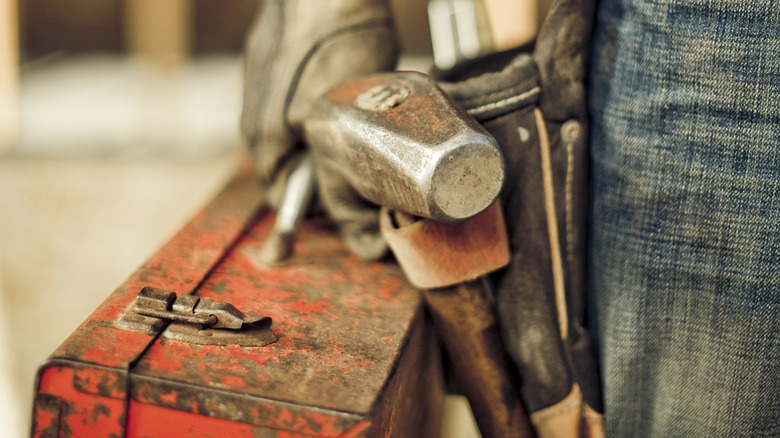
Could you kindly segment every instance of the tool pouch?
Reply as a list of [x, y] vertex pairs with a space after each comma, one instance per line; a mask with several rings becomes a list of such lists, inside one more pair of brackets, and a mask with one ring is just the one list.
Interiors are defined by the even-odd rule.
[[498, 140], [507, 165], [506, 182], [500, 198], [508, 226], [511, 260], [508, 267], [492, 275], [495, 286], [496, 310], [507, 350], [517, 366], [522, 378], [521, 392], [538, 435], [542, 437], [603, 436], [599, 373], [593, 344], [584, 324], [585, 316], [584, 264], [587, 205], [587, 117], [584, 100], [584, 72], [593, 8], [590, 1], [560, 0], [555, 3], [542, 28], [533, 53], [506, 54], [502, 67], [500, 57], [461, 72], [440, 86]]

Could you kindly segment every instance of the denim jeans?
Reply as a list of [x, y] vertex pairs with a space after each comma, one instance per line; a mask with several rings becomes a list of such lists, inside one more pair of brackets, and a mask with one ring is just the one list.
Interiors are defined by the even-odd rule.
[[591, 119], [591, 199], [589, 255], [590, 318], [597, 327], [602, 368], [607, 436], [692, 437], [780, 436], [780, 2], [649, 0], [601, 0], [593, 42], [589, 104]]

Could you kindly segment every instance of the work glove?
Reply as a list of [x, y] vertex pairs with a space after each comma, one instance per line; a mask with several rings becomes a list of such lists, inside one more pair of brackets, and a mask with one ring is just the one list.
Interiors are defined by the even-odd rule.
[[443, 88], [497, 139], [507, 164], [507, 176], [501, 197], [510, 239], [511, 261], [507, 268], [493, 275], [497, 313], [505, 346], [521, 374], [521, 393], [539, 438], [603, 436], [598, 365], [591, 338], [585, 327], [585, 241], [587, 209], [587, 118], [584, 90], [584, 80], [594, 3], [589, 0], [558, 0], [552, 7], [538, 37], [533, 53], [516, 55], [504, 68], [478, 75], [464, 71], [468, 79], [442, 84]]
[[[398, 50], [389, 7], [386, 0], [266, 0], [248, 37], [245, 56], [244, 102], [241, 129], [244, 141], [253, 153], [257, 174], [265, 191], [265, 202], [276, 211], [279, 207], [288, 175], [300, 160], [306, 149], [302, 141], [302, 127], [313, 102], [329, 89], [347, 79], [362, 76], [372, 72], [392, 70], [397, 60]], [[343, 238], [351, 251], [366, 258], [379, 258], [387, 248], [378, 232], [378, 208], [362, 200], [332, 172], [318, 167], [316, 172], [321, 199], [328, 213], [339, 226]]]

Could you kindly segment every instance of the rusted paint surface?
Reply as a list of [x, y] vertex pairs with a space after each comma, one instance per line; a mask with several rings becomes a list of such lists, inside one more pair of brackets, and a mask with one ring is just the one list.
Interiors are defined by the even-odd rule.
[[221, 390], [210, 387], [195, 386], [173, 381], [146, 378], [138, 376], [133, 378], [132, 389], [132, 398], [134, 402], [151, 406], [162, 406], [182, 412], [224, 420], [263, 426], [279, 430], [293, 431], [309, 435], [335, 437], [358, 424], [364, 417], [339, 412], [314, 409], [305, 405], [295, 405], [264, 398], [249, 396], [242, 392]]
[[[205, 419], [199, 415], [167, 408], [143, 404], [131, 401], [129, 407], [129, 416], [127, 438], [154, 437], [174, 438], [178, 437], [199, 438], [221, 438], [225, 437], [242, 438], [311, 438], [315, 436], [267, 427], [254, 426], [249, 424], [214, 418]], [[361, 421], [337, 438], [357, 438], [371, 424], [366, 421]]]
[[74, 372], [73, 384], [76, 389], [84, 393], [100, 395], [104, 397], [113, 398], [123, 400], [126, 396], [126, 378], [113, 370], [106, 369], [98, 367], [82, 365], [83, 366], [73, 366]]
[[59, 397], [48, 394], [37, 394], [34, 401], [31, 432], [31, 436], [38, 438], [57, 438], [59, 435], [61, 411], [61, 402]]
[[128, 408], [127, 438], [140, 437], [181, 437], [204, 438], [229, 437], [242, 438], [256, 438], [252, 425], [221, 419], [211, 419], [204, 421], [199, 415], [172, 409], [167, 409], [131, 401]]
[[142, 288], [148, 285], [185, 293], [193, 291], [231, 246], [260, 206], [261, 195], [250, 171], [246, 168], [215, 199], [155, 254], [121, 286], [68, 338], [51, 357], [56, 358], [65, 358], [108, 366], [127, 369], [153, 339], [151, 335], [112, 327], [109, 323], [118, 320]]
[[[39, 394], [46, 394], [60, 398], [59, 429], [59, 437], [120, 437], [124, 436], [125, 403], [124, 399], [109, 398], [83, 392], [75, 387], [77, 369], [65, 366], [50, 366], [41, 372], [39, 379]], [[47, 425], [47, 417], [36, 415], [35, 424], [32, 432], [35, 437], [51, 436], [51, 427]], [[37, 414], [44, 408], [37, 403], [33, 414]]]
[[[248, 315], [269, 316], [275, 320], [273, 328], [279, 339], [276, 343], [261, 348], [223, 347], [190, 344], [164, 339], [157, 340], [134, 369], [134, 375], [162, 380], [172, 380], [202, 387], [235, 392], [296, 405], [363, 415], [369, 414], [382, 388], [390, 377], [413, 319], [422, 315], [421, 302], [418, 292], [406, 283], [395, 265], [363, 262], [350, 255], [323, 219], [310, 220], [300, 228], [293, 258], [283, 267], [265, 267], [258, 262], [257, 256], [274, 220], [269, 214], [257, 222], [230, 255], [210, 276], [196, 295], [229, 301]], [[344, 425], [329, 424], [330, 419], [324, 419], [297, 431], [332, 436], [344, 432]], [[198, 411], [179, 396], [174, 404], [158, 398], [155, 403], [192, 412]], [[258, 417], [243, 419], [256, 424], [270, 415], [258, 411]], [[133, 397], [146, 397], [139, 386], [133, 385]]]

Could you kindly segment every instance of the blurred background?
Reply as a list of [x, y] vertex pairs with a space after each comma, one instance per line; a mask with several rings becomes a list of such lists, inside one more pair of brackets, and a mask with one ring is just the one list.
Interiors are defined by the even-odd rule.
[[[0, 0], [0, 429], [3, 436], [28, 436], [35, 369], [110, 293], [220, 189], [244, 156], [238, 129], [241, 108], [242, 78], [240, 53], [246, 32], [262, 1], [258, 0]], [[426, 71], [433, 63], [426, 0], [391, 0], [404, 52], [402, 67]], [[463, 399], [448, 398], [448, 421], [442, 437], [476, 436]], [[525, 0], [537, 11], [523, 27], [532, 37], [536, 23], [550, 1], [542, 0], [542, 7]]]

